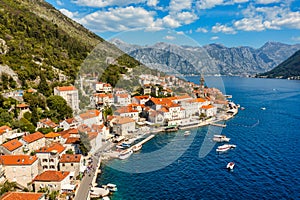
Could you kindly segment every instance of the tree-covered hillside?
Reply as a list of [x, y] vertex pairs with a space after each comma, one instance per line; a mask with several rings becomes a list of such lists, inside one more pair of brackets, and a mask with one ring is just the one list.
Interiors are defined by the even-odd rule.
[[293, 79], [300, 79], [300, 50], [299, 50], [285, 61], [280, 64], [276, 67], [270, 71], [265, 73], [259, 74], [258, 77], [277, 78], [281, 78], [288, 79], [286, 78]]

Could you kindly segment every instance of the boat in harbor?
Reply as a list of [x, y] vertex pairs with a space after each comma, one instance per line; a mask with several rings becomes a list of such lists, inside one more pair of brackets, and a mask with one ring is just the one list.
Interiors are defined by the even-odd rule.
[[224, 135], [214, 135], [213, 140], [213, 141], [218, 142], [229, 142], [230, 140], [230, 138], [228, 138]]
[[116, 192], [117, 190], [117, 185], [110, 183], [106, 184], [108, 185], [102, 185], [103, 188], [110, 191], [111, 192]]
[[92, 187], [90, 190], [90, 197], [92, 198], [96, 198], [103, 197], [109, 195], [110, 191], [108, 189], [97, 187]]
[[190, 131], [185, 131], [184, 134], [184, 136], [187, 136], [191, 134]]
[[141, 150], [142, 146], [141, 144], [137, 144], [132, 147], [133, 152], [137, 152], [137, 151]]
[[119, 159], [123, 159], [122, 160], [127, 158], [131, 156], [130, 155], [134, 152], [130, 149], [126, 149], [126, 150], [121, 151], [118, 157]]
[[215, 150], [218, 152], [224, 152], [237, 147], [235, 146], [237, 145], [229, 144], [223, 144], [225, 145], [217, 146], [219, 147]]
[[226, 167], [228, 170], [233, 170], [234, 166], [235, 166], [235, 163], [233, 162], [229, 162]]
[[265, 107], [261, 107], [261, 110], [266, 110], [266, 108]]
[[239, 109], [244, 110], [245, 110], [245, 107], [242, 107]]

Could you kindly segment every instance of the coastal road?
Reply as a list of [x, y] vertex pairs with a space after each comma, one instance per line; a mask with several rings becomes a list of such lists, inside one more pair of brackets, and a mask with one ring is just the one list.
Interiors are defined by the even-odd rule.
[[[97, 166], [99, 159], [99, 157], [94, 156], [90, 156], [93, 158], [93, 162], [92, 165], [95, 170], [96, 168], [95, 172], [94, 170], [90, 170], [90, 176], [87, 172], [86, 174], [81, 181], [79, 188], [76, 190], [78, 190], [74, 199], [75, 200], [86, 200], [88, 196], [90, 188], [90, 186], [93, 180], [93, 177], [96, 175], [97, 171]], [[112, 145], [112, 143], [108, 142], [102, 146], [98, 151], [98, 152], [105, 151], [108, 149], [110, 149]]]

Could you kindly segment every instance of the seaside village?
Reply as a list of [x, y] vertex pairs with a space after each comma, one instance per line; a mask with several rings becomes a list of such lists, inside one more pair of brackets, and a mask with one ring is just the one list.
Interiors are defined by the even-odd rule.
[[[72, 86], [54, 87], [54, 94], [63, 97], [76, 114], [71, 118], [55, 123], [49, 119], [41, 119], [36, 125], [37, 131], [33, 133], [21, 132], [5, 125], [0, 128], [0, 181], [3, 185], [4, 181], [15, 182], [20, 191], [29, 191], [25, 192], [7, 192], [2, 199], [46, 199], [46, 193], [56, 192], [58, 199], [73, 199], [76, 194], [82, 179], [87, 176], [90, 170], [91, 155], [104, 156], [103, 147], [109, 147], [109, 152], [117, 158], [124, 159], [123, 155], [127, 145], [131, 146], [129, 142], [149, 134], [171, 131], [176, 131], [180, 129], [188, 130], [190, 128], [206, 125], [217, 121], [230, 119], [237, 111], [234, 103], [230, 101], [217, 88], [209, 88], [205, 86], [204, 78], [202, 77], [199, 85], [182, 80], [174, 76], [166, 76], [162, 77], [150, 75], [141, 75], [139, 80], [141, 87], [140, 94], [135, 96], [120, 88], [113, 88], [110, 84], [94, 81], [92, 84], [95, 92], [90, 96], [90, 106], [95, 108], [83, 112], [79, 110], [79, 101], [78, 88]], [[86, 136], [89, 142], [88, 146], [89, 153], [83, 153], [80, 147], [83, 139], [82, 134]], [[23, 103], [16, 106], [23, 113], [27, 112], [30, 105]], [[185, 93], [177, 94], [171, 89], [177, 86], [185, 88]], [[38, 131], [39, 128], [52, 128], [53, 132], [43, 134]], [[114, 106], [113, 113], [107, 111]]]

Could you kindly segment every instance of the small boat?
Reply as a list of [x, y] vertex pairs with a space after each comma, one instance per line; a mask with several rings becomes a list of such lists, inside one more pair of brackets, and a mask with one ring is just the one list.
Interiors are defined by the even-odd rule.
[[225, 144], [220, 146], [215, 150], [218, 152], [224, 152], [230, 149], [236, 148], [236, 145], [230, 144]]
[[116, 148], [120, 149], [124, 149], [124, 147], [120, 145], [116, 145]]
[[266, 108], [264, 107], [262, 107], [261, 110], [266, 110]]
[[128, 143], [124, 142], [120, 145], [123, 147], [129, 147], [132, 146]]
[[245, 110], [245, 107], [242, 107], [239, 109], [244, 110]]
[[133, 152], [137, 152], [137, 151], [141, 150], [142, 146], [141, 144], [139, 145], [134, 145], [132, 148]]
[[184, 134], [184, 136], [187, 136], [191, 134], [190, 131], [185, 131]]
[[93, 198], [101, 197], [109, 195], [110, 191], [108, 189], [97, 187], [92, 187], [90, 190], [90, 196]]
[[103, 200], [110, 200], [110, 198], [106, 196], [101, 199]]
[[118, 157], [120, 158], [118, 159], [122, 159], [122, 160], [127, 158], [131, 156], [130, 155], [134, 152], [132, 150], [128, 149], [121, 151]]
[[102, 185], [103, 188], [112, 192], [114, 192], [119, 191], [117, 189], [117, 185], [110, 183], [106, 184], [108, 185]]
[[234, 166], [235, 166], [235, 163], [233, 162], [229, 162], [226, 167], [228, 170], [233, 170]]
[[218, 142], [229, 142], [230, 140], [230, 138], [228, 138], [224, 135], [214, 135], [213, 140], [213, 141]]

